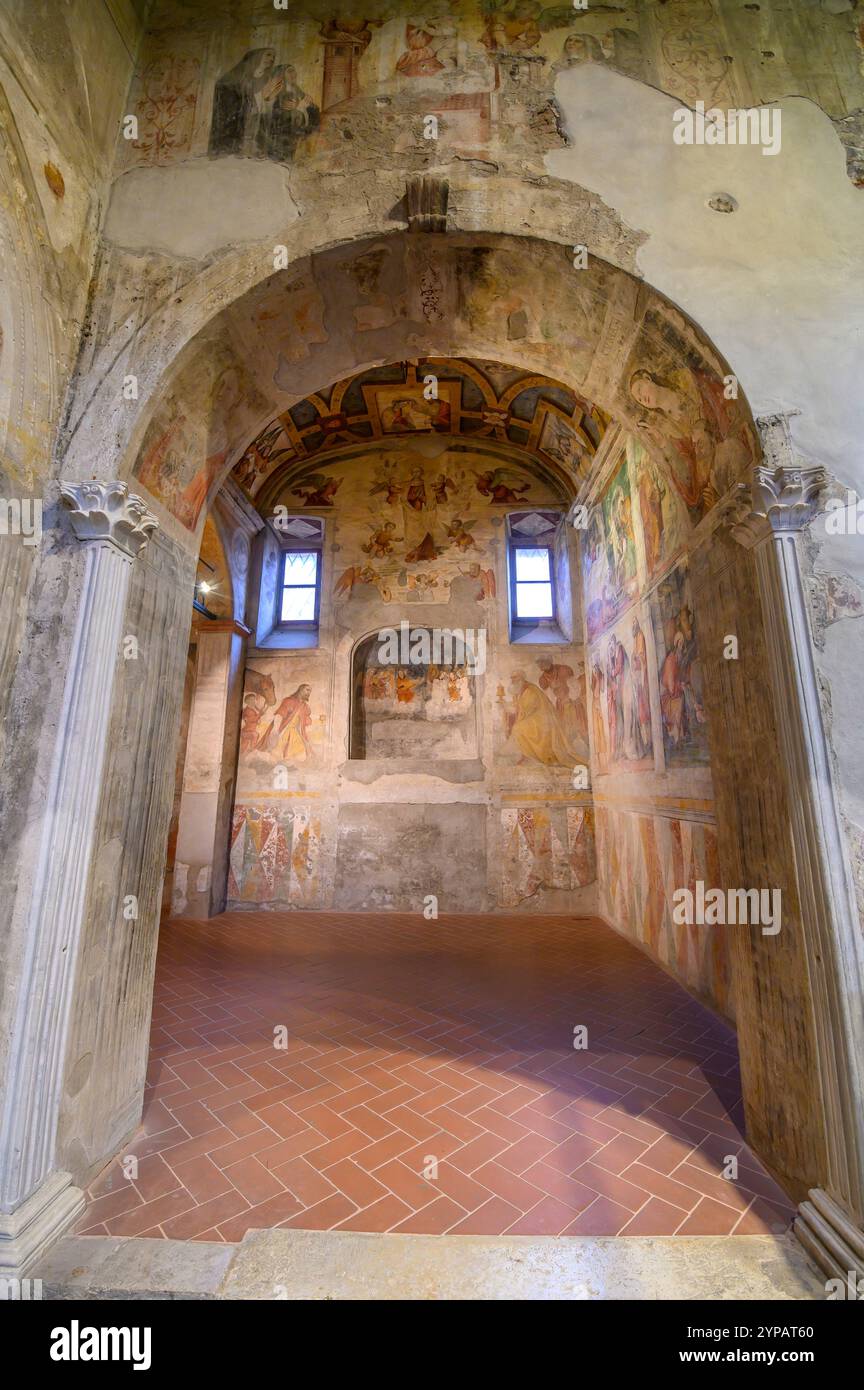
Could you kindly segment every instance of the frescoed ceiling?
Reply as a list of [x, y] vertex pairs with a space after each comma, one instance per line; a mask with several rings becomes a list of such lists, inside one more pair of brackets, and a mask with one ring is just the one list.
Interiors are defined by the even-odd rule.
[[299, 401], [270, 422], [251, 443], [233, 470], [233, 477], [251, 499], [261, 492], [264, 483], [282, 475], [303, 473], [303, 466], [352, 447], [402, 436], [433, 433], [504, 444], [537, 458], [550, 471], [575, 486], [586, 474], [611, 418], [558, 381], [491, 361], [442, 358], [425, 358], [369, 369]]

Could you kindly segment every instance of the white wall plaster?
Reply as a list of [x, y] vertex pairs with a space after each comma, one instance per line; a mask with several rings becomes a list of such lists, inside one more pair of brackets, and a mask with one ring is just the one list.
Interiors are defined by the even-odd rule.
[[[856, 189], [846, 175], [845, 154], [830, 120], [814, 103], [793, 97], [782, 102], [782, 149], [776, 156], [763, 155], [758, 146], [675, 146], [672, 116], [680, 103], [657, 91], [594, 64], [561, 73], [555, 85], [571, 147], [545, 157], [550, 174], [578, 183], [601, 196], [631, 227], [649, 233], [637, 256], [643, 277], [689, 313], [730, 361], [757, 416], [782, 410], [800, 410], [792, 425], [793, 440], [806, 456], [823, 463], [843, 481], [864, 483], [864, 461], [858, 443], [864, 434], [864, 392], [860, 389], [864, 359], [864, 190]], [[733, 195], [739, 206], [733, 214], [714, 213], [705, 202], [718, 191]]]
[[300, 214], [289, 190], [288, 170], [276, 163], [233, 157], [194, 161], [163, 168], [141, 168], [128, 171], [113, 184], [104, 230], [105, 239], [133, 251], [156, 250], [174, 256], [201, 259], [224, 247], [274, 238], [274, 242]]

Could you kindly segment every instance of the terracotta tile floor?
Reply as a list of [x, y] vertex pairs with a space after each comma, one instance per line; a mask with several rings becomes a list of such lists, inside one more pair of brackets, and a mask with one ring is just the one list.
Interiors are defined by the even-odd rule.
[[[429, 1233], [646, 1235], [780, 1232], [788, 1226], [792, 1207], [743, 1140], [735, 1036], [631, 945], [597, 921], [549, 917], [460, 917], [430, 922], [407, 916], [247, 913], [163, 925], [158, 961], [147, 1096], [142, 1130], [92, 1185], [79, 1232], [237, 1242], [249, 1228], [288, 1227]], [[589, 1050], [573, 1049], [574, 1030], [585, 1025]], [[728, 1155], [738, 1158], [737, 1180], [721, 1176]], [[125, 1177], [122, 1159], [137, 1157], [137, 1176]]]

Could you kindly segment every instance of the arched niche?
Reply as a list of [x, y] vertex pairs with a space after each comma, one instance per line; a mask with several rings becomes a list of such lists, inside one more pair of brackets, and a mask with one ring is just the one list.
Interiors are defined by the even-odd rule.
[[391, 771], [398, 771], [400, 764], [408, 770], [420, 763], [475, 761], [479, 755], [476, 670], [481, 666], [476, 641], [457, 632], [404, 622], [398, 628], [382, 629], [361, 639], [353, 649], [350, 668], [351, 702], [349, 753], [350, 761], [387, 761]]

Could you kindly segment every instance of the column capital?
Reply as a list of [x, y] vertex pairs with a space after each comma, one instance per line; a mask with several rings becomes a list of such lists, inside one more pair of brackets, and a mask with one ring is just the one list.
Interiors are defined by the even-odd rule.
[[69, 509], [71, 523], [78, 539], [82, 541], [109, 541], [132, 560], [138, 556], [159, 524], [157, 519], [140, 496], [130, 492], [126, 483], [121, 481], [104, 482], [92, 480], [79, 483], [59, 482], [61, 499]]
[[746, 548], [751, 548], [771, 535], [797, 533], [810, 523], [817, 511], [820, 494], [828, 482], [828, 474], [822, 466], [802, 467], [795, 465], [757, 465], [753, 468], [750, 483], [740, 483], [721, 507], [721, 524], [726, 526], [735, 540]]

